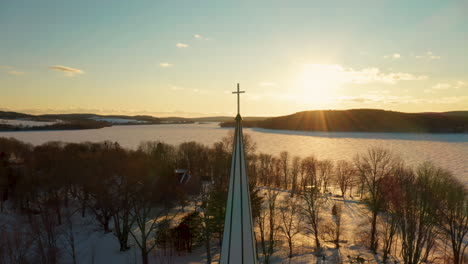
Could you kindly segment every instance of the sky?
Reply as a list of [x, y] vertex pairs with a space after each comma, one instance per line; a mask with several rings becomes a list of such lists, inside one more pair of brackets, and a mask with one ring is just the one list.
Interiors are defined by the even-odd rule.
[[145, 114], [157, 116], [196, 116], [235, 115], [237, 98], [232, 94], [238, 82], [246, 93], [241, 95], [241, 111], [244, 116], [278, 116], [306, 110], [332, 109], [373, 108], [407, 112], [436, 112], [468, 109], [468, 0], [385, 1], [371, 0], [348, 1], [280, 0], [259, 1], [155, 0], [124, 1], [120, 0], [55, 0], [0, 0], [0, 110], [20, 111], [34, 114], [51, 113]]

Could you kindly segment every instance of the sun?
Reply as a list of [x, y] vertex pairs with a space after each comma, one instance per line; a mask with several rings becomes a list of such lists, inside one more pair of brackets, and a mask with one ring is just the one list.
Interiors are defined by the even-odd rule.
[[298, 78], [298, 87], [299, 93], [303, 96], [307, 98], [304, 99], [311, 101], [320, 101], [327, 100], [335, 96], [337, 91], [341, 86], [345, 77], [345, 73], [340, 65], [332, 64], [308, 64], [304, 66], [302, 71]]

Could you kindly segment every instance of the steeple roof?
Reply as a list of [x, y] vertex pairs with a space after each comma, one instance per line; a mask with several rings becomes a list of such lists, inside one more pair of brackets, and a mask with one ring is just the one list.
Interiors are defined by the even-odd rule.
[[[242, 119], [239, 112], [236, 117], [236, 121], [231, 166], [229, 190], [226, 209], [224, 231], [220, 264], [257, 264], [255, 239], [254, 237], [251, 207], [249, 187], [246, 164], [242, 128]], [[239, 84], [237, 94], [239, 100]]]

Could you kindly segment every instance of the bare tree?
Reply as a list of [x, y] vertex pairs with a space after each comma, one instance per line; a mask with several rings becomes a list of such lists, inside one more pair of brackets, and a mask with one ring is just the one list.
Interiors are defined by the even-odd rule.
[[[257, 147], [256, 143], [252, 138], [250, 134], [244, 133], [243, 136], [244, 149], [247, 157], [251, 155], [256, 151]], [[230, 130], [232, 131], [229, 131], [227, 136], [222, 138], [222, 142], [224, 146], [227, 153], [231, 153], [232, 149], [233, 149], [234, 135], [234, 130]]]
[[301, 213], [303, 217], [306, 231], [314, 236], [315, 240], [316, 247], [316, 251], [321, 251], [320, 234], [321, 220], [320, 214], [324, 203], [325, 203], [326, 199], [320, 192], [318, 188], [308, 188], [303, 191], [304, 202], [301, 209]]
[[137, 183], [135, 180], [146, 169], [144, 156], [142, 158], [141, 153], [133, 153], [127, 156], [126, 161], [121, 168], [111, 179], [109, 187], [113, 203], [111, 210], [112, 218], [114, 222], [114, 228], [113, 232], [119, 241], [120, 251], [126, 251], [130, 248], [128, 244], [128, 239], [130, 235], [130, 232], [135, 220], [131, 214], [132, 208], [132, 200], [134, 195], [136, 195], [136, 189]]
[[0, 212], [3, 212], [4, 207], [4, 203], [8, 198], [9, 185], [8, 174], [8, 159], [9, 157], [3, 152], [1, 152], [0, 155]]
[[284, 151], [280, 153], [279, 162], [283, 179], [283, 183], [284, 189], [288, 189], [289, 181], [288, 177], [289, 175], [289, 153], [286, 151]]
[[260, 240], [261, 247], [263, 256], [263, 263], [267, 264], [270, 263], [270, 257], [273, 255], [279, 229], [279, 225], [276, 221], [277, 200], [278, 192], [270, 189], [265, 189], [265, 199], [263, 208], [261, 208], [259, 215], [256, 219], [257, 224], [259, 228]]
[[301, 178], [301, 187], [303, 191], [307, 188], [312, 188], [319, 187], [319, 183], [317, 179], [317, 159], [313, 156], [309, 156], [305, 158], [304, 158], [301, 163], [301, 171], [302, 169]]
[[298, 199], [292, 197], [289, 199], [284, 200], [282, 204], [279, 209], [280, 213], [279, 215], [281, 220], [280, 227], [287, 241], [289, 249], [288, 257], [291, 258], [293, 257], [293, 253], [294, 241], [296, 235], [300, 233], [301, 217], [297, 217], [300, 209]]
[[69, 209], [65, 211], [65, 224], [64, 229], [62, 232], [63, 236], [61, 237], [63, 238], [66, 251], [72, 258], [72, 260], [73, 264], [76, 264], [77, 262], [76, 242], [75, 237], [74, 223], [73, 222], [72, 217], [76, 211], [73, 211]]
[[301, 161], [300, 157], [297, 157], [297, 156], [293, 158], [291, 166], [291, 187], [292, 195], [294, 195], [298, 190], [298, 179], [300, 172], [300, 165]]
[[375, 147], [369, 149], [365, 155], [357, 155], [354, 160], [355, 165], [367, 192], [367, 196], [364, 200], [371, 212], [371, 229], [369, 245], [370, 249], [375, 252], [377, 248], [376, 232], [377, 230], [377, 216], [379, 211], [381, 210], [382, 200], [381, 194], [378, 190], [378, 183], [380, 179], [390, 174], [393, 168], [393, 158], [389, 151], [379, 147]]
[[132, 216], [135, 218], [136, 230], [130, 230], [130, 233], [134, 239], [136, 244], [140, 250], [141, 255], [143, 264], [148, 264], [149, 260], [148, 258], [149, 254], [157, 245], [157, 240], [153, 239], [156, 235], [156, 232], [161, 228], [174, 220], [177, 215], [177, 212], [171, 212], [170, 208], [165, 206], [158, 208], [152, 206], [144, 202], [144, 204], [138, 204], [134, 203], [134, 206], [132, 212]]
[[412, 174], [411, 169], [405, 167], [402, 163], [401, 165], [396, 167], [393, 174], [386, 176], [379, 181], [379, 192], [383, 195], [382, 212], [378, 220], [379, 231], [378, 232], [379, 237], [383, 244], [383, 262], [386, 263], [387, 259], [395, 240], [395, 235], [397, 235], [399, 218], [398, 215], [399, 206], [402, 201], [403, 193], [398, 183], [398, 179], [399, 175]]
[[212, 225], [213, 219], [210, 213], [210, 201], [211, 203], [209, 187], [211, 187], [207, 184], [203, 184], [198, 199], [195, 203], [196, 209], [200, 214], [201, 226], [201, 231], [204, 243], [207, 259], [205, 263], [210, 264], [212, 260], [211, 249], [211, 242], [213, 230]]
[[341, 231], [342, 209], [341, 205], [336, 203], [335, 203], [332, 208], [332, 212], [334, 227], [334, 240], [336, 248], [338, 248], [340, 247], [339, 243], [340, 241]]
[[33, 218], [31, 225], [33, 236], [37, 238], [36, 243], [36, 263], [45, 264], [53, 264], [58, 263], [60, 251], [58, 246], [59, 230], [55, 227], [57, 227], [57, 222], [53, 218], [51, 212], [45, 208], [42, 208], [41, 212], [37, 218]]
[[354, 168], [352, 164], [344, 160], [339, 160], [336, 165], [335, 170], [335, 181], [338, 185], [341, 191], [343, 198], [345, 197], [347, 189], [351, 186], [353, 179], [353, 174], [355, 173]]
[[15, 223], [7, 229], [1, 226], [0, 227], [0, 263], [5, 263], [26, 264], [30, 263], [31, 248], [33, 247], [37, 238], [34, 234], [32, 234], [30, 229], [24, 227], [24, 223], [17, 222], [19, 223]]
[[330, 177], [333, 171], [333, 162], [330, 160], [322, 160], [317, 163], [318, 173], [318, 177], [319, 187], [322, 188], [322, 192], [326, 192], [330, 179]]
[[[138, 182], [135, 193], [132, 197], [130, 216], [135, 220], [136, 229], [131, 229], [130, 233], [139, 249], [141, 254], [143, 264], [148, 264], [148, 258], [149, 254], [157, 245], [157, 232], [160, 228], [171, 224], [180, 212], [182, 212], [184, 203], [183, 196], [180, 196], [181, 192], [179, 189], [178, 180], [173, 175], [173, 169], [170, 158], [161, 149], [161, 153], [155, 156], [151, 160], [148, 156], [147, 162], [151, 163], [149, 171], [143, 171], [139, 174], [134, 176]], [[159, 187], [164, 185], [164, 189]], [[158, 188], [157, 192], [153, 191]]]
[[449, 172], [440, 168], [434, 168], [437, 172], [437, 179], [438, 183], [435, 192], [435, 196], [437, 197], [435, 205], [437, 206], [439, 224], [444, 234], [450, 240], [453, 256], [453, 263], [458, 264], [465, 263], [465, 251], [468, 243], [464, 243], [468, 233], [468, 191], [465, 184], [464, 184], [457, 179]]
[[416, 175], [408, 170], [404, 173], [400, 173], [396, 174], [398, 184], [397, 188], [401, 189], [401, 197], [396, 205], [398, 217], [398, 227], [401, 238], [401, 253], [404, 263], [409, 264], [416, 264], [428, 261], [428, 257], [433, 248], [435, 241], [436, 208], [434, 205], [436, 197], [434, 195], [434, 185], [438, 176], [434, 167], [429, 164], [423, 164], [418, 169]]
[[276, 188], [282, 188], [283, 184], [283, 175], [281, 162], [279, 159], [274, 157], [272, 161], [273, 167], [272, 173], [271, 178], [272, 176], [272, 182]]

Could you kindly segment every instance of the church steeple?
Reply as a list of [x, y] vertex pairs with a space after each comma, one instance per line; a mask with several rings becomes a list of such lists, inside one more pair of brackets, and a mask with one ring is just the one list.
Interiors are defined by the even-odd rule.
[[256, 254], [256, 249], [252, 218], [249, 185], [245, 157], [242, 128], [242, 119], [240, 113], [240, 93], [246, 93], [239, 90], [239, 84], [237, 84], [237, 91], [232, 93], [237, 94], [238, 108], [238, 113], [236, 117], [236, 122], [231, 165], [230, 180], [226, 210], [224, 230], [220, 264], [253, 264], [257, 263]]

